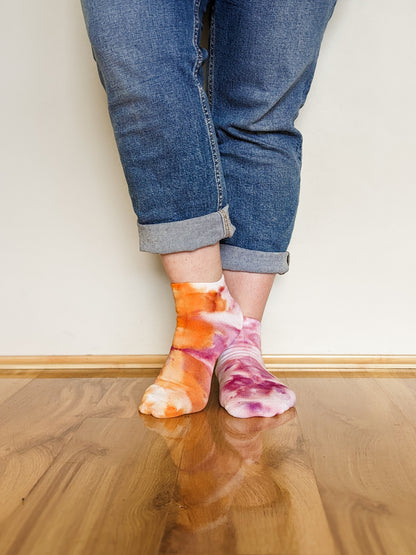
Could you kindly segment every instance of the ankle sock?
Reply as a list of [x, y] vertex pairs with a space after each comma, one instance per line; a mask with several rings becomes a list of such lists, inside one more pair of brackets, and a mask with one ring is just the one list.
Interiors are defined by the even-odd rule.
[[223, 277], [216, 283], [173, 283], [172, 287], [177, 315], [177, 325], [169, 355], [166, 362], [154, 384], [147, 389], [139, 407], [139, 411], [160, 418], [167, 418], [197, 412], [205, 408], [209, 395], [214, 365], [219, 355], [237, 336], [242, 326], [243, 318], [241, 310], [230, 294]]
[[241, 418], [247, 418], [255, 416], [272, 416], [283, 413], [295, 404], [296, 396], [288, 387], [281, 383], [266, 369], [261, 356], [260, 321], [253, 318], [244, 317], [243, 328], [232, 344], [222, 353], [218, 359], [215, 372], [218, 378], [220, 390], [220, 403], [230, 415]]

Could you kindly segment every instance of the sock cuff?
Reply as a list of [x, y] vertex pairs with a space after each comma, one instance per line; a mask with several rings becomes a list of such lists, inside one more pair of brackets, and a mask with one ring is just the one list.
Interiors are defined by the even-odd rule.
[[187, 289], [191, 288], [196, 291], [200, 291], [203, 292], [211, 290], [217, 290], [222, 287], [226, 285], [224, 275], [222, 274], [220, 279], [215, 282], [187, 282], [171, 283], [172, 289], [178, 291], [182, 289]]
[[243, 320], [243, 324], [242, 333], [245, 334], [256, 334], [260, 335], [261, 333], [261, 321], [257, 319], [250, 317], [244, 316]]
[[252, 317], [244, 316], [244, 324], [247, 323], [247, 325], [256, 326], [261, 326], [261, 321], [257, 319]]

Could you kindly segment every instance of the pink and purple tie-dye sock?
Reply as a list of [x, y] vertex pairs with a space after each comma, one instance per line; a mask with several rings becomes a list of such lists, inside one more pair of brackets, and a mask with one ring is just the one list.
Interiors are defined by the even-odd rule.
[[240, 308], [230, 294], [223, 277], [216, 283], [173, 283], [172, 287], [177, 314], [177, 325], [170, 353], [165, 364], [155, 382], [145, 392], [139, 408], [140, 412], [160, 418], [167, 418], [200, 411], [207, 405], [210, 389], [213, 369], [218, 356], [235, 338], [241, 329], [243, 318]]
[[253, 318], [244, 317], [243, 327], [236, 339], [219, 357], [215, 371], [219, 382], [220, 392], [220, 403], [230, 415], [241, 418], [247, 418], [255, 416], [271, 417], [284, 412], [295, 404], [296, 396], [288, 387], [281, 383], [266, 369], [261, 356], [260, 321]]

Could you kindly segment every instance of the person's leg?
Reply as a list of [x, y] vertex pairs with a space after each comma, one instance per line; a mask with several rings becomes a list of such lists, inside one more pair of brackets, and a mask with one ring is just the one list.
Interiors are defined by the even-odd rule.
[[222, 269], [220, 251], [218, 242], [214, 245], [200, 248], [194, 251], [187, 251], [161, 255], [162, 263], [171, 283], [190, 282], [216, 282], [222, 277]]
[[222, 273], [219, 243], [189, 252], [182, 252], [162, 255], [162, 263], [171, 282], [177, 315], [177, 323], [170, 352], [166, 362], [155, 382], [146, 390], [139, 407], [140, 412], [160, 418], [168, 418], [200, 411], [206, 406], [210, 392], [213, 369], [219, 354], [229, 346], [242, 328], [243, 316], [240, 308], [230, 294]]
[[234, 230], [228, 215], [228, 203], [213, 122], [210, 113], [208, 100], [203, 89], [203, 64], [207, 54], [199, 45], [201, 18], [208, 0], [81, 0], [87, 29], [102, 83], [107, 94], [109, 112], [134, 211], [137, 217], [141, 250], [161, 254], [189, 251], [217, 243], [220, 239], [231, 236]]
[[206, 53], [199, 46], [201, 19], [208, 0], [81, 0], [87, 28], [101, 80], [107, 94], [109, 111], [134, 210], [137, 215], [141, 250], [161, 254], [164, 266], [171, 281], [177, 312], [177, 325], [168, 359], [157, 380], [146, 392], [140, 405], [140, 411], [159, 417], [169, 417], [201, 410], [207, 402], [213, 368], [217, 357], [235, 338], [242, 326], [242, 312], [226, 288], [222, 272], [218, 241], [233, 234], [234, 228], [229, 219], [226, 193], [214, 128], [207, 99], [202, 86], [202, 66]]
[[235, 339], [242, 327], [243, 319], [241, 310], [230, 294], [223, 276], [216, 282], [187, 282], [171, 283], [177, 315], [177, 323], [170, 352], [166, 362], [155, 382], [146, 390], [139, 407], [140, 412], [162, 418], [172, 417], [197, 412], [205, 408], [209, 395], [213, 370], [218, 357]]
[[275, 279], [275, 274], [269, 273], [260, 273], [224, 270], [224, 274], [227, 285], [233, 297], [238, 303], [244, 315], [248, 317], [254, 318], [260, 321], [263, 316], [267, 301]]
[[300, 109], [305, 101], [313, 76], [324, 31], [335, 4], [335, 0], [281, 0], [275, 3], [265, 0], [232, 2], [228, 0], [217, 0], [212, 20], [212, 31], [209, 94], [224, 174], [230, 199], [230, 215], [237, 228], [234, 237], [221, 240], [221, 251], [224, 273], [233, 296], [241, 303], [245, 317], [242, 331], [235, 341], [219, 358], [216, 371], [220, 384], [220, 403], [233, 415], [243, 417], [259, 415], [268, 416], [285, 411], [295, 403], [295, 395], [266, 371], [261, 357], [260, 321], [275, 274], [288, 272], [289, 256], [287, 249], [293, 229], [298, 204], [301, 161], [302, 138], [294, 123]]
[[289, 254], [287, 250], [293, 230], [299, 198], [302, 140], [301, 133], [295, 128], [295, 120], [306, 99], [312, 80], [324, 31], [334, 5], [334, 0], [281, 0], [274, 2], [267, 0], [241, 0], [237, 2], [226, 0], [216, 0], [212, 18], [208, 91], [230, 206], [230, 215], [237, 230], [232, 237], [221, 240], [221, 254], [224, 269], [257, 273], [287, 273], [289, 266]]

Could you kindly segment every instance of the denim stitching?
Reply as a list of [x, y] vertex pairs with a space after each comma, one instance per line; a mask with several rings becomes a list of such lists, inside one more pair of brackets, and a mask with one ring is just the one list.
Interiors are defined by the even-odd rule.
[[210, 103], [211, 109], [211, 114], [213, 114], [213, 104], [214, 98], [213, 94], [214, 86], [214, 54], [215, 50], [214, 46], [215, 42], [215, 2], [211, 9], [210, 23], [209, 46], [209, 52], [208, 69], [207, 80], [208, 98]]
[[219, 155], [216, 147], [215, 136], [213, 129], [213, 124], [211, 120], [209, 108], [206, 103], [205, 94], [198, 77], [198, 71], [202, 62], [202, 51], [198, 44], [199, 26], [200, 21], [199, 16], [199, 11], [201, 0], [195, 0], [194, 5], [194, 34], [193, 39], [194, 45], [197, 55], [194, 67], [194, 77], [199, 93], [202, 108], [207, 128], [214, 167], [214, 173], [217, 186], [218, 198], [218, 204], [217, 208], [219, 211], [223, 203], [223, 190], [221, 180], [220, 162]]
[[224, 228], [224, 230], [227, 238], [232, 236], [231, 234], [230, 221], [227, 213], [225, 209], [220, 209], [219, 212], [222, 217]]

